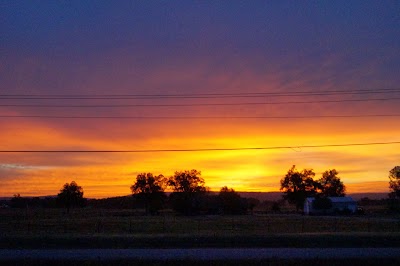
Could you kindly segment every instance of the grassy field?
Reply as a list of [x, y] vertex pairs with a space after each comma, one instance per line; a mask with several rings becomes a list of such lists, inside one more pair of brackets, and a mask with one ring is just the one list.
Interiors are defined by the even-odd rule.
[[297, 266], [322, 265], [320, 266], [333, 265], [341, 266], [345, 265], [358, 266], [385, 265], [385, 266], [392, 265], [399, 265], [400, 261], [399, 259], [361, 259], [317, 259], [295, 260], [279, 259], [257, 260], [243, 260], [239, 261], [235, 260], [200, 261], [187, 260], [171, 261], [159, 261], [123, 260], [101, 261], [79, 261], [70, 260], [66, 261], [54, 260], [30, 260], [8, 261], [2, 261], [2, 265], [24, 265], [28, 266], [37, 265], [56, 265], [60, 266], [65, 265], [83, 265], [90, 266], [97, 265], [101, 266], [116, 265], [147, 265], [145, 266], [154, 265], [164, 266], [185, 265], [198, 266], [202, 265], [221, 266], [241, 265], [254, 266], [262, 266], [266, 265], [273, 266], [290, 265]]
[[60, 209], [0, 209], [0, 248], [70, 248], [74, 247], [83, 248], [130, 248], [153, 247], [299, 247], [321, 247], [366, 246], [373, 247], [400, 246], [400, 217], [392, 216], [379, 217], [373, 216], [304, 216], [296, 214], [283, 214], [228, 216], [195, 216], [191, 217], [177, 216], [168, 212], [158, 216], [144, 216], [133, 210], [114, 210], [76, 209], [67, 214]]
[[[265, 214], [237, 216], [195, 216], [191, 217], [177, 216], [170, 212], [167, 212], [155, 217], [145, 216], [134, 210], [116, 210], [76, 209], [67, 214], [60, 209], [0, 209], [0, 249], [44, 249], [75, 248], [81, 249], [92, 248], [188, 248], [216, 247], [221, 248], [245, 248], [266, 247], [273, 248], [284, 247], [319, 248], [342, 247], [400, 247], [400, 220], [398, 216], [365, 215], [361, 216], [304, 216], [297, 214]], [[273, 258], [273, 259], [233, 261], [229, 260], [203, 261], [168, 261], [114, 260], [110, 261], [94, 260], [39, 260], [25, 259], [5, 261], [0, 258], [1, 265], [181, 265], [185, 264], [200, 265], [342, 265], [399, 265], [400, 259], [372, 259], [366, 258], [350, 259], [311, 259], [297, 260]]]
[[194, 235], [259, 235], [297, 233], [329, 233], [358, 232], [387, 233], [400, 232], [400, 216], [305, 216], [294, 214], [283, 214], [228, 216], [194, 216], [190, 217], [178, 216], [168, 212], [158, 216], [145, 216], [133, 210], [111, 210], [79, 209], [71, 210], [70, 214], [66, 214], [60, 209], [32, 209], [28, 210], [14, 209], [1, 209], [0, 214], [0, 235], [17, 234], [40, 234], [44, 235], [65, 234], [102, 234], [163, 235], [183, 235], [187, 234]]

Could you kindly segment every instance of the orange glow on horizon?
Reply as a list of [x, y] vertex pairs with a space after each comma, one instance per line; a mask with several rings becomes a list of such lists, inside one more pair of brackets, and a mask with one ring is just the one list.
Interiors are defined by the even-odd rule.
[[[0, 134], [9, 140], [3, 149], [30, 149], [62, 149], [70, 147], [77, 149], [99, 149], [122, 150], [134, 147], [156, 149], [174, 149], [197, 148], [293, 146], [293, 149], [192, 152], [105, 154], [87, 154], [83, 153], [61, 154], [1, 154], [1, 171], [3, 179], [0, 195], [11, 196], [16, 193], [27, 196], [50, 195], [57, 194], [62, 185], [73, 180], [83, 187], [87, 198], [100, 198], [130, 194], [130, 187], [138, 173], [147, 172], [169, 176], [173, 175], [174, 171], [194, 169], [201, 170], [207, 186], [213, 191], [217, 191], [225, 185], [239, 191], [251, 191], [258, 192], [279, 191], [279, 181], [294, 163], [298, 169], [313, 168], [318, 179], [323, 171], [334, 168], [338, 170], [342, 180], [348, 188], [348, 193], [363, 192], [388, 192], [387, 173], [396, 163], [398, 152], [393, 145], [355, 147], [300, 149], [296, 145], [309, 145], [345, 143], [353, 143], [363, 141], [376, 141], [373, 132], [371, 136], [358, 133], [337, 137], [333, 131], [330, 135], [313, 135], [308, 132], [300, 138], [299, 133], [279, 125], [275, 128], [277, 132], [266, 135], [260, 134], [263, 130], [260, 126], [246, 127], [247, 131], [233, 134], [220, 131], [217, 137], [197, 132], [192, 132], [178, 137], [173, 133], [165, 134], [161, 140], [156, 133], [139, 140], [123, 138], [110, 142], [106, 137], [86, 136], [75, 129], [76, 133], [51, 129], [44, 125], [25, 124], [26, 130], [21, 131], [15, 136], [5, 129]], [[391, 127], [391, 131], [378, 132], [389, 140], [395, 128]], [[229, 132], [233, 126], [228, 123], [225, 128]], [[293, 138], [294, 133], [298, 135], [299, 141]]]

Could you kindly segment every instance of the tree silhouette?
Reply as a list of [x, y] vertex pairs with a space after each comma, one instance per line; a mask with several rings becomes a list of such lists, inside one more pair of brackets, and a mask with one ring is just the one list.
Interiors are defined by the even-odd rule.
[[328, 197], [341, 197], [345, 196], [345, 191], [346, 189], [343, 183], [338, 176], [338, 172], [334, 169], [330, 170], [326, 170], [322, 175], [322, 178], [317, 181], [317, 184], [319, 191], [318, 191], [321, 196]]
[[221, 207], [224, 214], [245, 214], [247, 210], [247, 203], [245, 199], [242, 199], [240, 195], [232, 189], [230, 189], [226, 186], [222, 188], [221, 189], [219, 193], [219, 198], [221, 203]]
[[281, 186], [280, 190], [284, 192], [284, 198], [291, 204], [296, 204], [296, 210], [303, 208], [304, 202], [307, 197], [314, 196], [316, 191], [316, 184], [313, 179], [315, 175], [312, 169], [303, 169], [300, 173], [296, 168], [294, 164], [288, 171], [284, 178], [280, 180]]
[[174, 175], [168, 180], [168, 185], [172, 187], [174, 192], [182, 192], [189, 193], [200, 192], [204, 192], [206, 191], [204, 179], [201, 176], [201, 171], [198, 171], [194, 169], [193, 169], [189, 171], [185, 170], [186, 171], [176, 171]]
[[138, 200], [144, 204], [146, 212], [146, 214], [155, 214], [161, 209], [166, 198], [164, 191], [166, 184], [166, 180], [163, 175], [154, 176], [152, 173], [142, 173], [137, 175], [136, 182], [131, 186], [131, 190], [133, 194], [137, 196]]
[[394, 197], [400, 198], [400, 166], [395, 166], [394, 168], [389, 171], [389, 187], [392, 192], [391, 191], [391, 196]]
[[57, 196], [57, 203], [67, 209], [67, 213], [69, 213], [71, 207], [83, 207], [85, 204], [85, 200], [83, 197], [84, 192], [83, 191], [82, 187], [77, 185], [78, 184], [74, 181], [73, 180], [70, 184], [66, 183], [60, 191], [60, 192]]
[[170, 194], [170, 200], [172, 204], [173, 209], [178, 212], [186, 215], [195, 214], [200, 211], [201, 202], [202, 198], [207, 190], [204, 179], [201, 176], [201, 172], [194, 169], [189, 171], [176, 171], [174, 176], [170, 177], [168, 181], [168, 185], [172, 188], [174, 192]]

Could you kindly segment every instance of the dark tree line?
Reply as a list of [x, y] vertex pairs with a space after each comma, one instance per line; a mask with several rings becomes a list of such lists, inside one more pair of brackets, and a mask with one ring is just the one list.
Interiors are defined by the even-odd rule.
[[[234, 190], [227, 187], [222, 188], [218, 195], [211, 194], [205, 185], [205, 181], [201, 176], [201, 171], [194, 170], [178, 171], [172, 176], [167, 179], [163, 175], [155, 176], [150, 173], [142, 173], [137, 176], [136, 181], [131, 187], [132, 195], [141, 202], [145, 208], [147, 214], [156, 214], [167, 202], [175, 212], [186, 215], [207, 214], [245, 214], [248, 208], [254, 207], [251, 202], [243, 198]], [[170, 188], [172, 192], [167, 198], [164, 189]]]
[[57, 196], [58, 197], [47, 197], [43, 198], [37, 197], [23, 197], [19, 194], [15, 194], [13, 198], [10, 201], [10, 207], [15, 208], [26, 208], [35, 207], [52, 208], [56, 207], [65, 208], [68, 214], [71, 208], [80, 207], [85, 207], [87, 200], [83, 196], [84, 193], [82, 187], [78, 185], [75, 181], [71, 181], [73, 182], [64, 184]]
[[389, 171], [389, 187], [391, 192], [390, 197], [393, 198], [400, 198], [400, 166], [395, 166], [394, 168]]
[[[37, 207], [44, 208], [53, 208], [57, 207], [56, 200], [55, 198], [51, 197], [47, 197], [43, 198], [39, 197], [23, 197], [19, 194], [15, 194], [13, 198], [9, 201], [9, 206], [12, 208], [39, 208]], [[6, 202], [2, 203], [6, 205]]]
[[389, 173], [389, 187], [390, 191], [389, 196], [389, 210], [391, 211], [400, 212], [400, 166], [396, 166], [390, 170]]
[[302, 209], [306, 198], [309, 197], [317, 197], [318, 202], [317, 205], [321, 205], [320, 208], [328, 208], [329, 200], [324, 199], [328, 197], [340, 197], [345, 196], [346, 187], [345, 186], [338, 176], [338, 172], [334, 169], [325, 171], [320, 179], [314, 181], [315, 174], [312, 169], [303, 169], [302, 171], [298, 171], [294, 165], [288, 171], [284, 178], [282, 178], [280, 182], [281, 186], [280, 190], [284, 192], [284, 199], [290, 203], [295, 205], [297, 210]]
[[[130, 208], [134, 205], [141, 205], [148, 214], [154, 215], [167, 205], [175, 211], [182, 214], [191, 215], [203, 213], [216, 214], [244, 214], [251, 210], [260, 202], [256, 199], [243, 198], [231, 188], [223, 187], [218, 194], [210, 192], [201, 176], [201, 172], [193, 169], [189, 171], [178, 171], [172, 176], [167, 178], [162, 175], [154, 175], [150, 173], [142, 173], [137, 175], [135, 183], [131, 187], [133, 197], [119, 197], [108, 199], [90, 200], [90, 204], [95, 207], [110, 208]], [[295, 205], [297, 210], [302, 209], [306, 197], [316, 197], [315, 208], [328, 209], [330, 203], [327, 197], [338, 197], [345, 196], [346, 187], [338, 176], [338, 172], [334, 169], [325, 171], [319, 179], [315, 180], [315, 172], [311, 169], [305, 169], [298, 171], [294, 165], [288, 171], [286, 175], [280, 180], [281, 190], [284, 194], [283, 199]], [[64, 185], [56, 197], [48, 197], [44, 198], [34, 197], [22, 197], [17, 193], [9, 202], [10, 207], [16, 208], [39, 207], [64, 207], [68, 213], [71, 208], [87, 206], [88, 200], [83, 197], [83, 188], [73, 181]], [[400, 166], [395, 166], [389, 173], [390, 201], [397, 211], [400, 199]], [[277, 201], [271, 208], [275, 211], [280, 210]], [[168, 188], [173, 191], [169, 195], [164, 191]]]

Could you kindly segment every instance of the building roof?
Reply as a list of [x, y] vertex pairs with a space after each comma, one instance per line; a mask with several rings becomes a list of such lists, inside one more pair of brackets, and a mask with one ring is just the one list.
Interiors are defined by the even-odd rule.
[[[333, 203], [342, 203], [355, 202], [352, 197], [328, 197], [331, 201]], [[314, 197], [310, 197], [306, 198], [306, 201], [311, 202], [316, 198]]]

